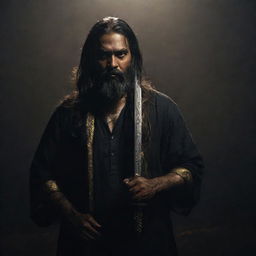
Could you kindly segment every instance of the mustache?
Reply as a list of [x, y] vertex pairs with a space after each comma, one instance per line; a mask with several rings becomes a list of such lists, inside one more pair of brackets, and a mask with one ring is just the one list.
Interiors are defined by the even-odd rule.
[[87, 92], [86, 102], [87, 102], [89, 110], [97, 115], [101, 115], [106, 113], [110, 113], [116, 105], [119, 99], [125, 95], [127, 88], [127, 84], [125, 76], [122, 72], [117, 69], [109, 68], [110, 69], [103, 70], [98, 76], [95, 81], [95, 83]]
[[115, 68], [108, 68], [104, 70], [103, 71], [100, 75], [99, 78], [100, 81], [108, 81], [114, 79], [120, 81], [118, 82], [123, 82], [125, 81], [125, 77], [124, 73], [119, 70]]

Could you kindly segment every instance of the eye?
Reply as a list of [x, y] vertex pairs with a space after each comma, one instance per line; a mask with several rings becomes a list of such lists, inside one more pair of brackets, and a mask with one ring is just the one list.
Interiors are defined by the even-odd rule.
[[119, 59], [123, 59], [127, 54], [128, 53], [125, 49], [125, 51], [120, 51], [116, 52], [115, 56], [119, 58]]
[[123, 59], [124, 58], [126, 54], [124, 53], [120, 53], [122, 54], [117, 54], [117, 56], [119, 59]]

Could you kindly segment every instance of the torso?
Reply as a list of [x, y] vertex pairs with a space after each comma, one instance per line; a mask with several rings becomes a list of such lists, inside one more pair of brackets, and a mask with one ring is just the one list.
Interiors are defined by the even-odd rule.
[[111, 133], [112, 133], [113, 129], [118, 118], [120, 114], [126, 103], [126, 99], [124, 96], [119, 102], [115, 111], [114, 112], [109, 114], [105, 116], [105, 120], [108, 126]]

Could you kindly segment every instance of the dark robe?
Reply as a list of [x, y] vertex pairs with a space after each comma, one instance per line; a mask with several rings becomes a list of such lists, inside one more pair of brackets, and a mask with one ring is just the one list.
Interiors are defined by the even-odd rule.
[[133, 124], [131, 111], [129, 111], [129, 104], [124, 108], [111, 134], [103, 120], [96, 118], [94, 142], [94, 175], [95, 209], [94, 216], [102, 225], [102, 237], [98, 240], [89, 243], [79, 238], [72, 232], [68, 222], [64, 220], [50, 202], [46, 194], [42, 189], [42, 184], [49, 180], [55, 180], [63, 193], [77, 210], [84, 213], [88, 212], [87, 146], [86, 141], [85, 118], [81, 118], [79, 110], [74, 107], [63, 104], [58, 107], [53, 114], [46, 128], [34, 157], [31, 168], [30, 184], [31, 188], [31, 217], [38, 225], [46, 226], [59, 219], [61, 223], [58, 248], [58, 255], [62, 256], [67, 255], [77, 256], [88, 255], [88, 250], [92, 250], [89, 255], [119, 255], [164, 256], [177, 254], [170, 215], [171, 210], [187, 215], [198, 201], [199, 196], [203, 164], [202, 159], [195, 145], [176, 104], [168, 96], [152, 90], [150, 100], [145, 104], [148, 114], [146, 130], [147, 135], [143, 139], [143, 145], [145, 156], [145, 175], [149, 178], [165, 175], [174, 168], [181, 167], [190, 170], [193, 178], [193, 184], [185, 184], [176, 189], [160, 192], [152, 199], [148, 203], [144, 210], [143, 231], [138, 239], [134, 231], [133, 210], [130, 197], [122, 181], [125, 177], [131, 177], [133, 173]]

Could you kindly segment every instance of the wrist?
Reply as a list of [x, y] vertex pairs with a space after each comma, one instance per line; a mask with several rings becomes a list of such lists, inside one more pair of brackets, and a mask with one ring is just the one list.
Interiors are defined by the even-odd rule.
[[191, 172], [187, 169], [179, 167], [177, 168], [172, 169], [170, 173], [173, 173], [177, 175], [181, 178], [182, 178], [183, 182], [183, 183], [187, 184], [191, 184], [193, 180]]
[[156, 193], [166, 190], [168, 190], [177, 186], [181, 185], [185, 183], [183, 178], [175, 172], [171, 172], [167, 174], [168, 175], [153, 178], [155, 186], [155, 192], [158, 192]]
[[59, 188], [59, 187], [55, 181], [53, 180], [48, 180], [44, 185], [44, 190], [46, 191], [53, 206], [62, 216], [68, 219], [70, 219], [74, 217], [79, 215], [79, 212], [74, 208], [72, 204], [65, 196], [61, 191]]
[[169, 177], [165, 176], [161, 176], [153, 178], [155, 185], [155, 192], [157, 192], [157, 193], [167, 189], [170, 187], [170, 181]]
[[72, 220], [80, 215], [79, 213], [73, 206], [69, 205], [69, 207], [63, 207], [62, 212], [62, 216], [68, 220], [72, 222]]

